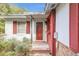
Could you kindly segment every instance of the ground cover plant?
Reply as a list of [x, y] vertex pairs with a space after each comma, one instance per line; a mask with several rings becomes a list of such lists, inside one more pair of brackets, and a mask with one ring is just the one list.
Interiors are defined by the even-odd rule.
[[0, 56], [25, 56], [29, 55], [29, 54], [31, 50], [31, 46], [32, 48], [31, 44], [31, 40], [26, 38], [22, 38], [24, 39], [21, 41], [18, 40], [13, 38], [14, 39], [0, 39]]

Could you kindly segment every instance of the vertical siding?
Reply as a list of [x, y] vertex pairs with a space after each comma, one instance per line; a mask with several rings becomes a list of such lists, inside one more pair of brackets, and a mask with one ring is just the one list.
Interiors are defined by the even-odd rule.
[[79, 32], [78, 28], [79, 26], [78, 21], [79, 23], [79, 14], [78, 16], [79, 12], [78, 13], [79, 9], [79, 6], [78, 8], [79, 4], [75, 3], [71, 4], [70, 5], [70, 47], [74, 52], [78, 52], [79, 50], [78, 48], [79, 44], [78, 32]]
[[13, 22], [10, 18], [10, 21], [8, 18], [8, 22], [6, 18], [5, 25], [5, 34], [10, 35], [8, 34], [12, 35], [13, 33]]
[[64, 44], [68, 46], [69, 46], [69, 4], [59, 4], [57, 8], [56, 9], [56, 31], [58, 34], [58, 39], [57, 37], [58, 41], [59, 41]]

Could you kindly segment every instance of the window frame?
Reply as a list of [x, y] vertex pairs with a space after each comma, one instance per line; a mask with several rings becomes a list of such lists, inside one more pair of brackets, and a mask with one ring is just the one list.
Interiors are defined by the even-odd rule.
[[17, 33], [20, 34], [26, 34], [26, 23], [24, 20], [23, 23], [25, 23], [24, 26], [25, 24], [24, 28], [25, 26], [25, 32], [19, 32], [19, 22], [21, 22], [23, 21], [17, 21]]

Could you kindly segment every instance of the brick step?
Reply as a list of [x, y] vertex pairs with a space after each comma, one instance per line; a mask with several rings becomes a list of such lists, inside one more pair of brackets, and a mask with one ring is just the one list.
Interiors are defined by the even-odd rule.
[[32, 50], [49, 50], [49, 46], [46, 44], [33, 44], [32, 46]]
[[38, 48], [32, 48], [32, 50], [49, 50], [49, 48], [42, 48], [36, 47]]
[[48, 46], [47, 42], [43, 41], [34, 41], [36, 42], [32, 42], [32, 47], [31, 56], [50, 56], [49, 50], [49, 46]]
[[48, 53], [31, 53], [30, 56], [52, 56]]
[[32, 54], [33, 52], [36, 53], [49, 53], [49, 50], [32, 50]]
[[34, 56], [51, 56], [49, 52], [49, 50], [32, 50], [31, 54], [29, 55]]

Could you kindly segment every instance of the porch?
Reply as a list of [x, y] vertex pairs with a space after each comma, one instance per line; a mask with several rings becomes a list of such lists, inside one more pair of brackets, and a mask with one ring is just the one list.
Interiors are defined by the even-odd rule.
[[[79, 50], [77, 50], [78, 48], [78, 44], [74, 42], [75, 41], [75, 37], [77, 36], [73, 35], [75, 36], [73, 41], [73, 43], [71, 43], [71, 41], [69, 41], [71, 37], [68, 35], [72, 35], [69, 32], [70, 29], [69, 28], [70, 25], [69, 25], [71, 20], [68, 15], [69, 15], [69, 4], [60, 4], [57, 8], [56, 5], [57, 5], [56, 3], [54, 9], [53, 9], [52, 8], [52, 7], [49, 6], [53, 5], [51, 4], [50, 3], [48, 7], [50, 7], [49, 9], [52, 9], [52, 10], [48, 10], [46, 13], [46, 15], [43, 13], [36, 13], [38, 14], [33, 13], [29, 13], [18, 15], [20, 14], [16, 15], [17, 14], [13, 15], [1, 16], [0, 18], [4, 18], [6, 19], [5, 26], [5, 34], [6, 34], [8, 35], [4, 38], [12, 38], [23, 39], [23, 37], [29, 38], [31, 40], [32, 44], [32, 54], [30, 55], [50, 55], [50, 54], [54, 56], [59, 55], [77, 55], [74, 51], [73, 53], [74, 49], [72, 52], [71, 47], [74, 48], [77, 52]], [[77, 49], [75, 49], [75, 46], [76, 46]], [[75, 19], [77, 17], [76, 15]], [[76, 42], [78, 40], [77, 38]], [[70, 43], [72, 44], [70, 45], [69, 45]], [[76, 5], [71, 5], [74, 6]], [[77, 26], [76, 22], [75, 23]], [[75, 30], [75, 25], [74, 28]], [[72, 46], [70, 47], [68, 46]], [[72, 23], [73, 25], [73, 22]], [[74, 33], [74, 30], [73, 31]], [[74, 43], [76, 44], [73, 44]]]
[[[16, 39], [22, 40], [25, 37], [31, 40], [32, 43], [32, 49], [31, 50], [32, 50], [31, 55], [36, 56], [37, 54], [38, 56], [46, 56], [47, 55], [48, 56], [54, 55], [54, 56], [58, 54], [59, 55], [58, 53], [58, 50], [57, 49], [59, 49], [57, 46], [59, 46], [59, 45], [56, 45], [57, 42], [54, 36], [54, 33], [55, 33], [55, 9], [53, 12], [50, 16], [48, 16], [48, 18], [45, 18], [45, 15], [44, 14], [41, 14], [38, 16], [38, 14], [35, 15], [35, 14], [30, 16], [27, 15], [8, 15], [8, 16], [4, 16], [5, 19], [6, 19], [6, 22], [5, 22], [5, 34], [8, 34], [4, 37], [8, 39], [8, 38], [16, 38]], [[73, 55], [76, 55], [74, 52], [70, 52], [71, 50], [68, 50], [68, 48], [66, 48], [67, 49], [65, 52], [63, 51], [62, 52], [64, 52], [65, 54], [64, 55], [71, 55], [73, 53]], [[21, 33], [19, 33], [19, 31], [18, 31], [18, 27], [17, 27], [18, 22], [20, 22], [20, 25], [23, 24], [22, 26], [19, 27], [20, 28], [24, 30], [20, 30]], [[69, 51], [70, 52], [70, 54], [68, 53], [68, 54], [66, 54], [66, 51]], [[63, 49], [63, 46], [60, 45], [60, 49], [62, 48]], [[63, 55], [63, 53], [61, 54], [60, 55]], [[24, 32], [22, 33], [22, 31]], [[61, 51], [61, 50], [59, 50], [59, 51]], [[61, 52], [59, 52], [60, 54]], [[30, 22], [28, 23], [28, 22]], [[27, 25], [29, 25], [27, 26]], [[30, 18], [29, 18], [30, 17]], [[18, 25], [19, 26], [19, 25]], [[24, 28], [25, 27], [25, 28]], [[12, 28], [12, 29], [11, 28]], [[24, 28], [24, 29], [23, 28]]]
[[48, 44], [46, 41], [34, 41], [36, 42], [32, 42], [32, 51], [30, 55], [33, 56], [51, 56]]

